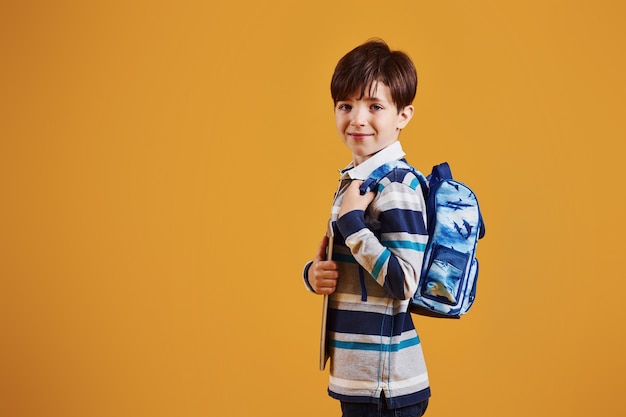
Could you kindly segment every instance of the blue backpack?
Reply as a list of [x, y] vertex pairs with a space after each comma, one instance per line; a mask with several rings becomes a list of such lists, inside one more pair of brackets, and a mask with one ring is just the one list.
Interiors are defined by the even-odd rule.
[[427, 178], [404, 160], [399, 160], [384, 165], [375, 170], [360, 188], [361, 194], [375, 190], [379, 181], [395, 169], [406, 169], [414, 173], [420, 182], [420, 187], [426, 200], [428, 240], [424, 255], [423, 266], [417, 290], [410, 302], [410, 311], [417, 314], [445, 318], [459, 318], [470, 310], [475, 298], [478, 273], [478, 262], [475, 256], [477, 242], [485, 235], [485, 228], [476, 196], [471, 189], [464, 184], [453, 179], [449, 165], [445, 162], [434, 167], [431, 174]]

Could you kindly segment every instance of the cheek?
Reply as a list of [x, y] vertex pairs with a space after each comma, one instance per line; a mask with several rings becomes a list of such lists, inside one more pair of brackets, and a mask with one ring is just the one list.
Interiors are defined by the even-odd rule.
[[342, 117], [336, 116], [335, 119], [337, 130], [342, 131], [344, 131], [347, 125], [346, 119]]

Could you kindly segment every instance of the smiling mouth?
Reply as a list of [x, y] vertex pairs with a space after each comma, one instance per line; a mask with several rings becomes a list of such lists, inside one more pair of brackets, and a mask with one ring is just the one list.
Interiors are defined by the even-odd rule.
[[372, 136], [372, 134], [360, 133], [349, 133], [348, 135], [355, 140], [363, 140], [371, 136]]

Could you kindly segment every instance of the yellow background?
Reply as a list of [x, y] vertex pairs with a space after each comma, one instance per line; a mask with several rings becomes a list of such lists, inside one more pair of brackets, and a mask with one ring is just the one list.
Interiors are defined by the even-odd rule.
[[624, 189], [625, 5], [618, 1], [333, 1], [161, 2], [147, 1], [2, 1], [0, 12], [0, 416], [339, 416], [339, 404], [326, 396], [327, 373], [316, 370], [321, 298], [306, 292], [300, 278], [302, 265], [313, 255], [324, 228], [338, 172], [350, 159], [336, 135], [328, 86], [335, 63], [345, 52], [373, 36], [411, 54], [420, 74], [415, 117], [401, 138], [411, 162], [424, 171], [446, 159], [479, 196], [488, 231], [478, 250], [481, 267], [477, 303], [459, 322], [417, 318], [434, 390], [428, 416], [624, 416], [625, 356]]

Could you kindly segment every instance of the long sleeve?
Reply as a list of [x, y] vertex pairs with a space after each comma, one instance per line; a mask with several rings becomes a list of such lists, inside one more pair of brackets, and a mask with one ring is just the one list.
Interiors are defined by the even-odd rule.
[[425, 204], [418, 181], [412, 173], [404, 171], [395, 173], [380, 182], [377, 195], [368, 210], [374, 221], [381, 228], [375, 232], [366, 226], [365, 212], [358, 210], [347, 213], [337, 220], [337, 227], [345, 238], [345, 242], [356, 260], [392, 297], [403, 300], [409, 299], [415, 292], [422, 267], [424, 252], [428, 238], [426, 227]]
[[308, 272], [313, 262], [314, 261], [309, 261], [304, 267], [302, 275], [303, 275], [303, 280], [304, 284], [308, 291], [315, 293], [315, 292], [309, 281], [308, 276]]

